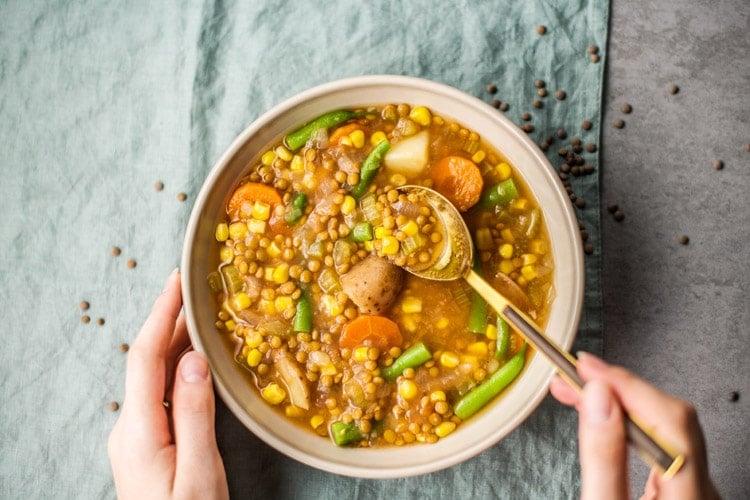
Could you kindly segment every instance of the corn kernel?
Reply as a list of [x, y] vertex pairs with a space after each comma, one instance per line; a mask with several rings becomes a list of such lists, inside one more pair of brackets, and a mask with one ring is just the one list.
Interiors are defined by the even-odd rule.
[[273, 281], [273, 272], [275, 268], [273, 267], [265, 267], [264, 270], [264, 277], [265, 281]]
[[374, 245], [372, 240], [369, 240], [364, 242], [364, 249], [368, 252], [372, 252], [374, 249]]
[[527, 281], [531, 281], [537, 277], [536, 267], [532, 265], [525, 265], [521, 267], [521, 273], [523, 278]]
[[442, 317], [436, 322], [436, 327], [439, 329], [445, 329], [449, 325], [449, 321], [448, 318]]
[[486, 156], [486, 153], [482, 150], [478, 150], [477, 152], [473, 154], [472, 158], [471, 158], [473, 162], [478, 164], [482, 162]]
[[531, 252], [538, 255], [544, 255], [547, 251], [547, 246], [544, 241], [539, 239], [531, 240], [528, 247]]
[[284, 400], [286, 396], [286, 392], [282, 387], [275, 383], [270, 383], [265, 387], [261, 390], [261, 394], [264, 400], [265, 400], [270, 404], [275, 405], [279, 404]]
[[293, 307], [294, 303], [292, 297], [288, 296], [279, 296], [274, 299], [274, 305], [276, 310], [280, 312], [284, 311], [292, 307]]
[[234, 253], [232, 248], [227, 246], [223, 246], [220, 250], [219, 255], [222, 262], [230, 262], [232, 261], [234, 257]]
[[263, 234], [266, 229], [266, 222], [261, 220], [253, 219], [248, 219], [247, 226], [248, 230], [256, 234]]
[[353, 353], [353, 356], [356, 362], [364, 362], [369, 360], [368, 353], [370, 347], [362, 346], [355, 349]]
[[262, 161], [263, 165], [270, 166], [273, 162], [274, 158], [275, 159], [276, 155], [273, 151], [269, 150], [263, 154], [261, 158], [261, 163]]
[[255, 219], [263, 221], [267, 221], [270, 216], [270, 205], [266, 203], [260, 201], [256, 201], [253, 206], [251, 216]]
[[409, 114], [409, 118], [423, 126], [428, 126], [431, 122], [431, 114], [428, 108], [424, 106], [418, 106], [413, 108]]
[[344, 136], [339, 140], [339, 144], [349, 146], [353, 146], [351, 138], [348, 136]]
[[321, 425], [323, 424], [325, 420], [323, 416], [319, 415], [314, 415], [310, 420], [310, 424], [313, 429], [317, 429]]
[[410, 400], [414, 398], [418, 395], [418, 388], [415, 382], [409, 379], [404, 379], [399, 382], [398, 387], [398, 392], [401, 397], [407, 400]]
[[341, 213], [345, 215], [349, 215], [355, 210], [356, 206], [356, 202], [354, 198], [350, 195], [346, 195], [341, 205]]
[[248, 308], [251, 304], [251, 300], [247, 293], [240, 292], [233, 295], [230, 300], [232, 306], [235, 311], [240, 311]]
[[322, 295], [322, 302], [327, 311], [330, 316], [338, 316], [344, 312], [344, 305], [339, 302], [334, 296], [329, 294]]
[[466, 355], [460, 355], [459, 357], [461, 365], [462, 364], [467, 365], [471, 365], [474, 367], [478, 367], [478, 358], [474, 355], [468, 354], [464, 354]]
[[363, 148], [365, 140], [365, 136], [363, 130], [358, 129], [349, 134], [352, 145], [356, 148]]
[[299, 171], [303, 170], [304, 166], [304, 162], [302, 157], [299, 155], [294, 155], [290, 164], [290, 169], [293, 171]]
[[422, 312], [422, 302], [421, 298], [410, 296], [404, 298], [401, 305], [401, 308], [404, 313], [418, 313]]
[[258, 349], [252, 348], [248, 353], [246, 357], [246, 361], [249, 367], [257, 367], [260, 363], [262, 359], [262, 353]]
[[524, 266], [530, 265], [536, 263], [538, 258], [535, 254], [528, 254], [528, 253], [522, 255], [522, 262]]
[[485, 334], [488, 339], [493, 340], [497, 339], [497, 332], [498, 334], [497, 327], [493, 324], [488, 324], [485, 331]]
[[490, 229], [486, 227], [482, 227], [475, 231], [475, 241], [476, 245], [479, 250], [487, 250], [491, 249], [494, 245]]
[[488, 348], [487, 343], [481, 341], [480, 341], [469, 344], [466, 351], [473, 355], [480, 356], [486, 356], [488, 352]]
[[232, 320], [230, 319], [225, 322], [225, 328], [229, 331], [234, 331], [236, 327], [236, 323]]
[[289, 161], [291, 160], [293, 156], [291, 152], [284, 147], [283, 145], [279, 145], [274, 151], [276, 156], [285, 161]]
[[388, 139], [385, 133], [381, 131], [378, 131], [371, 135], [370, 141], [371, 145], [375, 146], [381, 142]]
[[510, 178], [512, 171], [511, 166], [505, 162], [500, 162], [496, 167], [500, 182], [509, 178]]
[[500, 246], [499, 252], [500, 256], [504, 258], [505, 259], [511, 259], [513, 255], [514, 249], [513, 245], [509, 243], [505, 243]]
[[508, 275], [514, 271], [515, 267], [511, 260], [506, 259], [502, 261], [501, 262], [499, 268], [501, 273]]
[[320, 367], [320, 375], [335, 375], [339, 372], [338, 371], [336, 367], [333, 363], [329, 363]]
[[270, 245], [266, 248], [266, 251], [269, 256], [273, 258], [277, 257], [281, 255], [282, 251], [279, 247], [275, 241], [272, 241]]
[[374, 231], [374, 235], [376, 239], [383, 239], [384, 237], [392, 235], [392, 230], [384, 227], [385, 226], [377, 226]]
[[512, 232], [510, 228], [506, 228], [501, 231], [501, 236], [504, 241], [508, 243], [514, 243], [515, 241], [515, 237]]
[[455, 422], [449, 421], [445, 421], [436, 426], [434, 431], [437, 436], [441, 438], [445, 437], [454, 431], [457, 426]]
[[398, 253], [399, 247], [399, 241], [393, 236], [385, 236], [382, 240], [382, 246], [381, 250], [383, 254], [388, 255], [394, 255]]
[[255, 330], [250, 330], [246, 333], [245, 340], [245, 344], [252, 348], [258, 347], [263, 341], [263, 336], [259, 331]]
[[440, 390], [435, 390], [437, 391], [433, 391], [430, 395], [430, 401], [433, 402], [442, 401], [446, 401], [446, 395], [444, 391]]
[[404, 329], [410, 332], [415, 332], [418, 328], [418, 323], [417, 318], [413, 315], [409, 314], [402, 317], [402, 322]]
[[289, 280], [289, 264], [284, 262], [278, 265], [274, 270], [272, 274], [272, 281], [278, 284], [282, 284]]
[[419, 227], [415, 221], [411, 220], [410, 220], [400, 228], [406, 235], [410, 236], [414, 236], [419, 233]]
[[276, 312], [274, 301], [272, 300], [261, 299], [259, 302], [259, 307], [260, 311], [268, 315], [274, 315], [277, 311]]
[[215, 237], [217, 241], [222, 242], [226, 241], [229, 236], [228, 224], [222, 222], [222, 223], [217, 224], [215, 231]]
[[244, 239], [248, 231], [248, 226], [242, 222], [235, 222], [230, 224], [228, 228], [229, 237], [233, 240], [236, 241]]
[[444, 351], [440, 356], [440, 364], [447, 368], [455, 368], [459, 363], [459, 358], [457, 354], [453, 352], [449, 351]]
[[304, 411], [303, 409], [293, 405], [289, 405], [285, 407], [285, 413], [286, 417], [293, 418], [298, 418], [304, 416]]

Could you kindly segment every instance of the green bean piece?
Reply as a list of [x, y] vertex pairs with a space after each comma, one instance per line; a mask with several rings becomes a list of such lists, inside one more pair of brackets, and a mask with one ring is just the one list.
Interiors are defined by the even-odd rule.
[[481, 384], [462, 397], [454, 406], [454, 414], [463, 420], [465, 420], [481, 409], [511, 383], [518, 375], [521, 371], [524, 365], [527, 346], [525, 343], [520, 352], [513, 356], [507, 363], [502, 366]]
[[243, 281], [239, 274], [239, 272], [234, 265], [226, 265], [221, 268], [222, 275], [227, 290], [232, 294], [236, 293], [242, 290], [243, 285]]
[[358, 183], [352, 188], [351, 193], [355, 198], [359, 198], [365, 194], [376, 175], [382, 163], [383, 158], [391, 146], [387, 140], [383, 140], [377, 144], [364, 161], [360, 170], [360, 178]]
[[337, 110], [322, 115], [302, 127], [287, 135], [285, 139], [286, 146], [293, 152], [305, 145], [315, 131], [322, 128], [327, 129], [340, 124], [354, 117], [356, 113], [346, 110]]
[[498, 316], [497, 321], [497, 333], [495, 359], [504, 360], [510, 347], [511, 338], [510, 333], [510, 326], [504, 318]]
[[312, 331], [313, 315], [313, 308], [309, 293], [307, 290], [303, 289], [299, 299], [298, 300], [296, 306], [296, 313], [293, 319], [293, 332], [303, 332], [308, 333]]
[[414, 345], [402, 353], [390, 366], [386, 367], [381, 370], [381, 376], [388, 381], [394, 381], [406, 368], [415, 368], [432, 359], [432, 355], [423, 342]]
[[359, 242], [370, 241], [373, 239], [373, 232], [372, 225], [368, 222], [362, 221], [357, 223], [356, 223], [352, 229], [352, 238], [355, 242]]
[[292, 202], [288, 207], [285, 218], [286, 222], [292, 225], [296, 224], [300, 220], [304, 214], [307, 203], [307, 195], [304, 193], [298, 193], [293, 197]]
[[[475, 291], [472, 291], [471, 306], [468, 323], [468, 330], [477, 334], [484, 334], [487, 328], [488, 306], [485, 300]], [[481, 274], [481, 264], [475, 253], [475, 258], [473, 264], [474, 271]]]
[[509, 178], [501, 182], [487, 190], [483, 193], [480, 199], [480, 206], [487, 208], [506, 204], [509, 202], [518, 197], [518, 190], [513, 180]]
[[361, 440], [365, 437], [354, 422], [346, 423], [342, 421], [338, 421], [331, 424], [330, 429], [331, 435], [334, 442], [337, 446], [344, 446]]

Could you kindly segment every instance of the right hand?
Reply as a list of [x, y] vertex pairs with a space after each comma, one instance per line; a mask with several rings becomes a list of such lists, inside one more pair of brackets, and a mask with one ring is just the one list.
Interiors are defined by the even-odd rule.
[[681, 469], [670, 479], [665, 479], [660, 469], [653, 468], [646, 484], [642, 499], [717, 499], [719, 495], [709, 476], [704, 438], [695, 409], [690, 404], [662, 392], [623, 368], [611, 366], [589, 353], [580, 353], [576, 370], [586, 383], [580, 394], [559, 377], [555, 378], [550, 387], [551, 394], [562, 403], [576, 408], [579, 413], [579, 448], [581, 467], [582, 499], [604, 498], [613, 499], [629, 499], [627, 472], [627, 443], [624, 424], [626, 412], [636, 415], [667, 443], [684, 455], [685, 461]]

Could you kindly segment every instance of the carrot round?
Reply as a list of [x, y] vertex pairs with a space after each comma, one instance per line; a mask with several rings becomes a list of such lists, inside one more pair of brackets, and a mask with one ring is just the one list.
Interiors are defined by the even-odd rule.
[[282, 199], [275, 188], [261, 183], [248, 182], [239, 186], [232, 195], [227, 205], [227, 212], [233, 220], [239, 218], [241, 209], [244, 203], [254, 204], [257, 200], [272, 206], [282, 203]]
[[349, 123], [341, 126], [337, 128], [330, 134], [329, 138], [329, 142], [335, 144], [339, 143], [343, 137], [347, 136], [356, 130], [360, 130], [363, 128], [357, 123]]
[[370, 345], [378, 348], [382, 350], [395, 346], [400, 346], [403, 342], [403, 338], [397, 324], [391, 320], [382, 316], [368, 315], [361, 315], [345, 324], [339, 340], [340, 347], [353, 348], [363, 345]]
[[433, 187], [455, 205], [460, 212], [465, 212], [479, 201], [483, 187], [483, 180], [479, 168], [472, 160], [459, 156], [448, 156], [443, 158], [433, 166], [430, 172], [430, 176], [433, 181]]

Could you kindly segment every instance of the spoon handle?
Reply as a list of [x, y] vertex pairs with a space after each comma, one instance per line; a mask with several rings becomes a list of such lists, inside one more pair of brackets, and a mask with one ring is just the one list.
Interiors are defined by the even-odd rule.
[[[534, 347], [548, 358], [561, 375], [571, 386], [580, 391], [583, 387], [584, 382], [577, 373], [576, 367], [577, 361], [571, 354], [564, 350], [548, 337], [525, 314], [521, 312], [474, 271], [470, 271], [465, 277], [468, 284], [478, 293]], [[637, 423], [633, 416], [626, 414], [626, 432], [630, 441], [640, 453], [646, 462], [652, 465], [658, 465], [663, 471], [665, 477], [671, 477], [677, 472], [684, 462], [683, 455], [668, 451], [666, 447], [658, 442], [656, 436]]]

